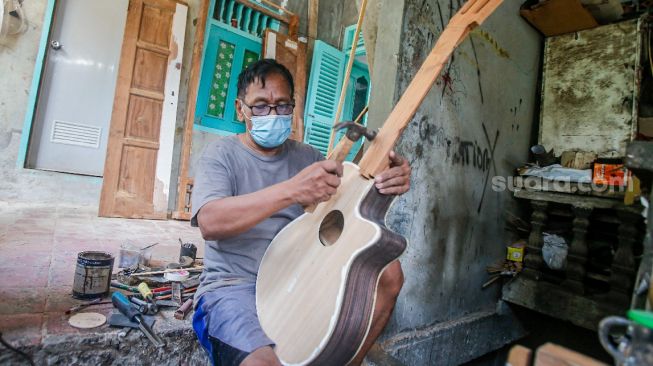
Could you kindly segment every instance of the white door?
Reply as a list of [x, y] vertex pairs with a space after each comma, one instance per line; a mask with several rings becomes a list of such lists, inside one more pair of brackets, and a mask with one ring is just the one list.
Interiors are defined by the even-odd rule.
[[33, 168], [98, 176], [102, 177], [116, 81], [129, 0], [57, 0], [54, 14], [33, 125], [28, 158], [28, 167]]

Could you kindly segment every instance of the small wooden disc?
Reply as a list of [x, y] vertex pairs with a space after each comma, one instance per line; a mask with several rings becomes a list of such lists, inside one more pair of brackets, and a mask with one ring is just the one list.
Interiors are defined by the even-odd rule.
[[106, 323], [106, 316], [102, 314], [98, 313], [79, 313], [74, 315], [69, 318], [69, 324], [74, 327], [82, 329], [88, 329], [98, 327]]

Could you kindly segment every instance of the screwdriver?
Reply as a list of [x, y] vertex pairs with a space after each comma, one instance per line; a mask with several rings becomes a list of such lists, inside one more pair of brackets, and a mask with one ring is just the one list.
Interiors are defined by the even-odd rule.
[[152, 292], [146, 282], [142, 282], [138, 285], [138, 289], [140, 293], [143, 297], [143, 299], [152, 304], [152, 308], [155, 313], [158, 311], [158, 308]]
[[112, 295], [112, 302], [115, 307], [131, 321], [135, 321], [139, 324], [139, 328], [145, 335], [156, 347], [160, 348], [165, 346], [165, 342], [153, 332], [153, 330], [148, 326], [143, 317], [128, 299], [121, 292], [117, 292]]

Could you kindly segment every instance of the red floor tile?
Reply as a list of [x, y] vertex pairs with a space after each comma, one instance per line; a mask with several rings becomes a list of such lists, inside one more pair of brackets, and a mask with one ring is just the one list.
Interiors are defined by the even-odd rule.
[[39, 343], [41, 339], [41, 332], [43, 320], [43, 314], [17, 314], [15, 315], [0, 315], [0, 331], [2, 331], [3, 337], [5, 340], [14, 346], [22, 346], [35, 345]]
[[63, 313], [67, 310], [74, 306], [84, 303], [86, 301], [78, 300], [72, 297], [72, 286], [67, 286], [65, 287], [49, 287], [46, 291], [46, 295], [45, 312], [54, 312]]
[[75, 265], [70, 264], [72, 265], [59, 267], [60, 266], [52, 266], [49, 271], [48, 287], [71, 287], [73, 286], [75, 270]]
[[47, 286], [48, 280], [48, 267], [33, 267], [30, 265], [26, 265], [20, 269], [14, 266], [0, 266], [0, 277], [2, 280], [0, 283], [0, 289], [21, 288], [23, 289], [28, 288], [43, 288]]
[[30, 313], [41, 313], [44, 311], [46, 299], [46, 292], [45, 288], [23, 288], [21, 289], [0, 289], [0, 315]]
[[24, 251], [17, 251], [11, 248], [0, 248], [0, 257], [2, 261], [2, 267], [11, 268], [19, 267], [23, 269], [27, 267], [47, 267], [50, 265], [51, 257], [51, 248], [46, 248], [35, 251], [26, 252]]

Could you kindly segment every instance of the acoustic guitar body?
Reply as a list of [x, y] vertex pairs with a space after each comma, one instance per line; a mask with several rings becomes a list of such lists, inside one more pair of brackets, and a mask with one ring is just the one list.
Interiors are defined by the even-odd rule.
[[355, 356], [370, 328], [376, 293], [376, 286], [382, 270], [406, 249], [406, 239], [385, 227], [385, 216], [395, 196], [380, 195], [370, 180], [363, 178], [355, 164], [344, 163], [344, 172], [339, 190], [329, 201], [319, 204], [312, 213], [305, 213], [282, 229], [271, 243], [262, 260], [256, 284], [256, 302], [259, 319], [264, 331], [276, 343], [275, 352], [283, 363], [289, 365], [344, 365]]

